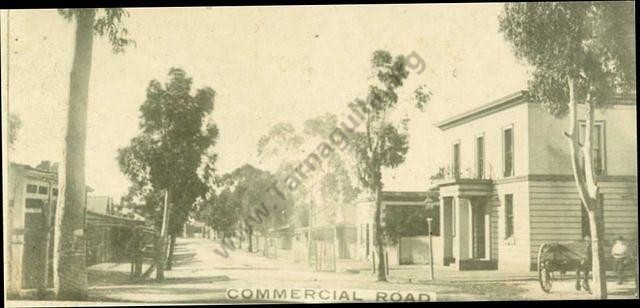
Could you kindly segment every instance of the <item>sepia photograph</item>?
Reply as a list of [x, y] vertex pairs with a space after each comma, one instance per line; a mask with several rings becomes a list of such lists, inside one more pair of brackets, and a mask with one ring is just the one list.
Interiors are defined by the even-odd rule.
[[195, 304], [243, 304], [605, 300], [638, 299], [638, 229], [635, 1], [541, 2], [372, 4], [69, 8], [0, 8], [4, 307], [133, 306]]

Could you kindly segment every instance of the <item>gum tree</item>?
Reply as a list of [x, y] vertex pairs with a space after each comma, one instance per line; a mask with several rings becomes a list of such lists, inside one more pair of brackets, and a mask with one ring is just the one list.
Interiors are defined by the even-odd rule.
[[[355, 131], [353, 144], [357, 161], [358, 177], [362, 186], [372, 194], [375, 204], [374, 225], [375, 229], [374, 233], [378, 263], [377, 277], [378, 281], [387, 281], [384, 261], [384, 238], [381, 217], [381, 206], [383, 185], [382, 180], [382, 168], [394, 168], [403, 163], [408, 149], [407, 118], [398, 123], [394, 123], [390, 116], [398, 103], [397, 89], [402, 87], [404, 80], [409, 76], [404, 56], [398, 56], [394, 59], [388, 51], [379, 50], [374, 52], [371, 62], [373, 70], [377, 83], [370, 85], [366, 99], [356, 99], [355, 103], [362, 112], [361, 118], [364, 125], [364, 131]], [[421, 111], [429, 99], [430, 95], [422, 86], [415, 91], [415, 105]]]
[[122, 18], [128, 15], [125, 10], [117, 8], [110, 9], [63, 9], [58, 11], [67, 21], [75, 20], [76, 26], [73, 61], [70, 76], [70, 84], [65, 143], [59, 177], [60, 195], [57, 201], [54, 246], [54, 288], [57, 298], [63, 300], [82, 300], [87, 298], [87, 281], [85, 264], [84, 223], [84, 210], [86, 194], [85, 173], [86, 124], [90, 75], [92, 63], [93, 40], [94, 36], [107, 36], [115, 53], [122, 52], [132, 41], [126, 38], [127, 31], [121, 23]]
[[[311, 145], [318, 147], [338, 129], [343, 129], [345, 134], [350, 134], [340, 124], [336, 115], [328, 113], [307, 120], [299, 131], [290, 123], [279, 123], [273, 126], [267, 134], [261, 137], [258, 143], [258, 155], [262, 162], [271, 163], [280, 163], [276, 172], [276, 176], [281, 179], [293, 174], [306, 184], [299, 186], [292, 195], [296, 205], [294, 218], [296, 223], [301, 226], [308, 226], [309, 220], [309, 194], [313, 187], [317, 185], [323, 201], [327, 203], [327, 207], [335, 211], [326, 211], [334, 219], [341, 207], [352, 204], [359, 192], [355, 178], [352, 174], [353, 156], [351, 152], [344, 152], [338, 147], [325, 148], [328, 153], [327, 157], [318, 156], [319, 161], [312, 158], [314, 154], [307, 153], [299, 149], [307, 148]], [[348, 142], [343, 145], [348, 147]]]
[[230, 193], [226, 201], [226, 205], [220, 205], [234, 208], [235, 221], [238, 227], [234, 236], [241, 240], [248, 239], [248, 248], [249, 252], [254, 252], [253, 237], [256, 231], [265, 234], [272, 228], [276, 228], [284, 225], [288, 220], [288, 216], [291, 212], [292, 204], [290, 197], [282, 200], [267, 189], [277, 180], [275, 176], [269, 172], [256, 168], [250, 164], [246, 164], [221, 177], [225, 185], [231, 187]]
[[[145, 198], [153, 208], [149, 209], [152, 213], [165, 202], [158, 197], [167, 192], [170, 211], [168, 217], [169, 253], [166, 265], [170, 270], [176, 236], [181, 232], [197, 199], [204, 196], [209, 189], [201, 176], [200, 171], [212, 170], [215, 157], [211, 152], [218, 138], [218, 127], [208, 119], [214, 107], [215, 90], [207, 86], [192, 93], [191, 89], [192, 81], [181, 68], [172, 68], [169, 72], [169, 81], [163, 85], [158, 80], [152, 80], [147, 88], [146, 99], [141, 108], [140, 134], [132, 139], [130, 145], [118, 151], [118, 161], [121, 169], [129, 178], [135, 187], [146, 189]], [[160, 222], [156, 220], [156, 228]]]
[[[559, 117], [568, 116], [568, 130], [565, 134], [571, 154], [571, 162], [576, 186], [582, 203], [588, 214], [591, 237], [591, 248], [595, 297], [603, 299], [607, 297], [606, 280], [604, 264], [602, 206], [599, 197], [599, 185], [594, 163], [594, 110], [602, 106], [616, 94], [635, 88], [636, 65], [635, 60], [634, 4], [630, 2], [570, 2], [550, 3], [507, 3], [499, 18], [500, 31], [512, 46], [516, 57], [527, 62], [534, 68], [528, 86], [528, 96], [532, 101], [540, 103], [552, 114]], [[579, 105], [583, 105], [585, 122], [584, 143], [580, 142], [578, 116]]]

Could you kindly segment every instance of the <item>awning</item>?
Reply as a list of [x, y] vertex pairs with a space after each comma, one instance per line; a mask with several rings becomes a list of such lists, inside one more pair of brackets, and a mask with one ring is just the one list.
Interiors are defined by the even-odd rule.
[[98, 213], [91, 211], [87, 210], [86, 217], [86, 221], [87, 225], [97, 226], [114, 227], [136, 228], [141, 229], [144, 231], [156, 233], [152, 228], [145, 227], [145, 221], [132, 219], [111, 215]]

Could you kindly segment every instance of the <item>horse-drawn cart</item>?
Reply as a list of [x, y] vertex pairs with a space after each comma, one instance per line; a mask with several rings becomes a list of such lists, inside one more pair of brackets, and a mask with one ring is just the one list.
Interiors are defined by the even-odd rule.
[[548, 293], [551, 291], [553, 279], [556, 279], [555, 273], [558, 272], [562, 275], [567, 272], [576, 272], [576, 288], [580, 289], [580, 273], [584, 272], [584, 278], [582, 286], [585, 290], [589, 291], [588, 280], [588, 274], [591, 269], [591, 254], [589, 241], [573, 241], [575, 242], [552, 243], [544, 243], [539, 248], [537, 262], [537, 266], [540, 285], [543, 291]]

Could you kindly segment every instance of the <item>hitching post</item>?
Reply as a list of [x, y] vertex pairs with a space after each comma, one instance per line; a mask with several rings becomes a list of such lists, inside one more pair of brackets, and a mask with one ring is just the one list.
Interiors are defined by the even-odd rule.
[[429, 239], [429, 251], [430, 263], [429, 261], [430, 267], [430, 279], [434, 281], [434, 265], [433, 256], [432, 237], [432, 232], [431, 228], [433, 218], [427, 218]]

